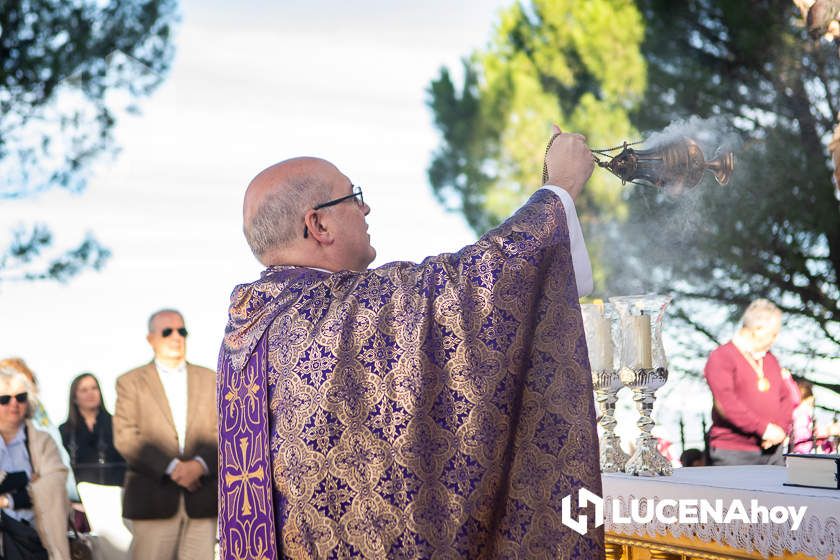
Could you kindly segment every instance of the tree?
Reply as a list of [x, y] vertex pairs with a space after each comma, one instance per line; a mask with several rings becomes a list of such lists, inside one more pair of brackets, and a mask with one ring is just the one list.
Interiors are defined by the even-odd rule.
[[[613, 280], [642, 279], [650, 289], [671, 289], [677, 296], [676, 314], [717, 342], [725, 315], [714, 316], [708, 306], [728, 311], [728, 319], [736, 316], [757, 296], [767, 297], [780, 305], [787, 314], [787, 349], [802, 356], [801, 372], [826, 366], [819, 359], [837, 359], [840, 349], [840, 290], [840, 218], [831, 180], [831, 163], [826, 147], [840, 103], [840, 70], [836, 49], [809, 39], [796, 9], [788, 2], [696, 1], [677, 3], [655, 0], [639, 0], [648, 26], [643, 49], [650, 67], [646, 98], [632, 118], [640, 129], [657, 130], [693, 114], [707, 120], [687, 123], [698, 136], [714, 140], [705, 144], [708, 154], [728, 131], [736, 134], [738, 164], [730, 187], [720, 188], [708, 183], [677, 199], [640, 189], [630, 191], [628, 220], [620, 227], [622, 237], [645, 242], [614, 246], [613, 258], [623, 266]], [[628, 288], [627, 282], [615, 281], [612, 286]]]
[[[56, 187], [79, 193], [84, 189], [93, 163], [99, 158], [116, 152], [113, 135], [117, 115], [110, 102], [117, 92], [132, 101], [152, 92], [162, 81], [170, 65], [173, 52], [170, 34], [175, 20], [176, 0], [113, 0], [106, 2], [87, 0], [1, 0], [0, 5], [0, 200], [7, 202], [37, 195]], [[78, 246], [54, 258], [45, 258], [45, 252], [52, 244], [52, 236], [46, 225], [18, 226], [0, 260], [0, 280], [67, 279], [85, 267], [100, 268], [110, 253], [90, 235]], [[133, 104], [127, 110], [137, 110]]]
[[[504, 14], [488, 50], [467, 59], [464, 86], [457, 93], [447, 71], [431, 84], [431, 104], [443, 141], [428, 171], [433, 188], [449, 206], [460, 209], [478, 231], [505, 215], [492, 204], [497, 192], [513, 192], [516, 204], [523, 198], [522, 180], [537, 181], [539, 147], [516, 151], [507, 147], [522, 135], [537, 143], [545, 137], [539, 128], [514, 127], [509, 121], [527, 115], [533, 100], [538, 100], [535, 118], [544, 123], [556, 114], [573, 129], [586, 132], [591, 146], [608, 145], [665, 129], [695, 136], [709, 158], [721, 143], [737, 148], [736, 171], [728, 187], [719, 187], [710, 179], [678, 197], [651, 187], [628, 186], [621, 190], [616, 179], [596, 170], [593, 187], [581, 206], [588, 238], [597, 240], [596, 260], [602, 273], [595, 284], [601, 294], [657, 292], [674, 292], [673, 316], [692, 328], [679, 331], [679, 353], [688, 358], [702, 356], [724, 334], [723, 323], [737, 316], [754, 297], [768, 297], [780, 305], [790, 318], [788, 348], [802, 356], [801, 371], [822, 367], [819, 360], [834, 358], [840, 349], [840, 292], [840, 222], [826, 146], [840, 101], [840, 80], [836, 49], [809, 41], [796, 8], [789, 1], [694, 0], [686, 2], [640, 0], [634, 2], [547, 3], [515, 6]], [[536, 76], [534, 95], [525, 94], [516, 105], [517, 72]], [[592, 58], [621, 61], [598, 74], [585, 63]], [[582, 13], [598, 10], [611, 15], [591, 19], [583, 32]], [[502, 87], [492, 87], [499, 68], [509, 70]], [[552, 79], [558, 67], [571, 69], [567, 81]], [[568, 36], [592, 38], [592, 42], [569, 44]], [[584, 100], [587, 93], [602, 103], [597, 107]]]
[[[645, 67], [640, 51], [643, 29], [640, 13], [631, 2], [619, 0], [592, 0], [587, 2], [539, 0], [529, 5], [518, 3], [503, 12], [488, 48], [464, 59], [462, 83], [456, 88], [452, 74], [445, 67], [430, 85], [428, 102], [442, 137], [441, 147], [435, 152], [427, 174], [436, 195], [450, 210], [462, 212], [471, 226], [480, 234], [503, 219], [526, 198], [540, 178], [542, 162], [533, 156], [545, 148], [552, 121], [567, 129], [586, 134], [591, 145], [610, 145], [633, 134], [628, 112], [640, 102], [645, 82]], [[585, 226], [590, 230], [589, 247], [597, 252], [601, 238], [595, 224], [625, 215], [621, 192], [607, 179], [600, 175], [593, 180], [581, 205], [587, 209]], [[596, 279], [604, 280], [603, 268], [598, 268]]]

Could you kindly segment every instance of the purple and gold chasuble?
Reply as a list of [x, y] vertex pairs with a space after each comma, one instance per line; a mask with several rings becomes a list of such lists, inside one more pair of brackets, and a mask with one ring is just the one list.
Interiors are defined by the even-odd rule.
[[269, 267], [258, 281], [235, 288], [219, 365], [220, 540], [222, 559], [329, 558], [603, 558], [603, 532], [595, 529], [582, 536], [561, 524], [561, 499], [583, 487], [601, 494], [592, 387], [564, 212], [559, 197], [541, 189], [509, 220], [460, 252], [428, 258], [420, 264], [396, 262], [363, 272], [329, 272], [286, 266]]

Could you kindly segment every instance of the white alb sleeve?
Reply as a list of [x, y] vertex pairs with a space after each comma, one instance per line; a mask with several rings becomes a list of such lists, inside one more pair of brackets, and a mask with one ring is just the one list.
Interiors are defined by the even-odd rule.
[[590, 259], [585, 244], [581, 227], [571, 195], [565, 190], [559, 187], [547, 184], [543, 187], [559, 196], [564, 207], [570, 240], [570, 249], [579, 298], [591, 293], [593, 289], [593, 277]]

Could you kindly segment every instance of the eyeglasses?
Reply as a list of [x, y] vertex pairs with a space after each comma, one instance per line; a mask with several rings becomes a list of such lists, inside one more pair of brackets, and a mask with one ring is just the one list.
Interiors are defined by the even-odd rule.
[[182, 327], [175, 329], [168, 327], [162, 330], [161, 333], [162, 337], [166, 338], [173, 334], [173, 332], [178, 332], [183, 338], [187, 338], [188, 332], [185, 327]]
[[[28, 399], [28, 393], [20, 393], [13, 396], [18, 403], [22, 404], [26, 403]], [[12, 395], [0, 395], [0, 405], [8, 405], [13, 397]]]
[[[352, 185], [352, 193], [348, 195], [322, 203], [313, 207], [313, 210], [318, 210], [336, 205], [347, 200], [355, 198], [357, 205], [361, 208], [363, 208], [365, 204], [361, 187], [356, 185]], [[304, 238], [308, 238], [308, 229], [306, 225], [304, 228]]]

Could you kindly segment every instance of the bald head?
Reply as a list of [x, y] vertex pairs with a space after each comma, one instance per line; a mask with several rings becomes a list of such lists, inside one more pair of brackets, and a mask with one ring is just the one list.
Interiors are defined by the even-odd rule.
[[341, 174], [334, 165], [323, 159], [312, 157], [298, 157], [275, 164], [260, 172], [250, 183], [245, 194], [243, 213], [243, 227], [246, 239], [254, 255], [264, 264], [268, 265], [270, 253], [281, 250], [302, 234], [304, 213], [309, 208], [330, 197], [332, 181]]

